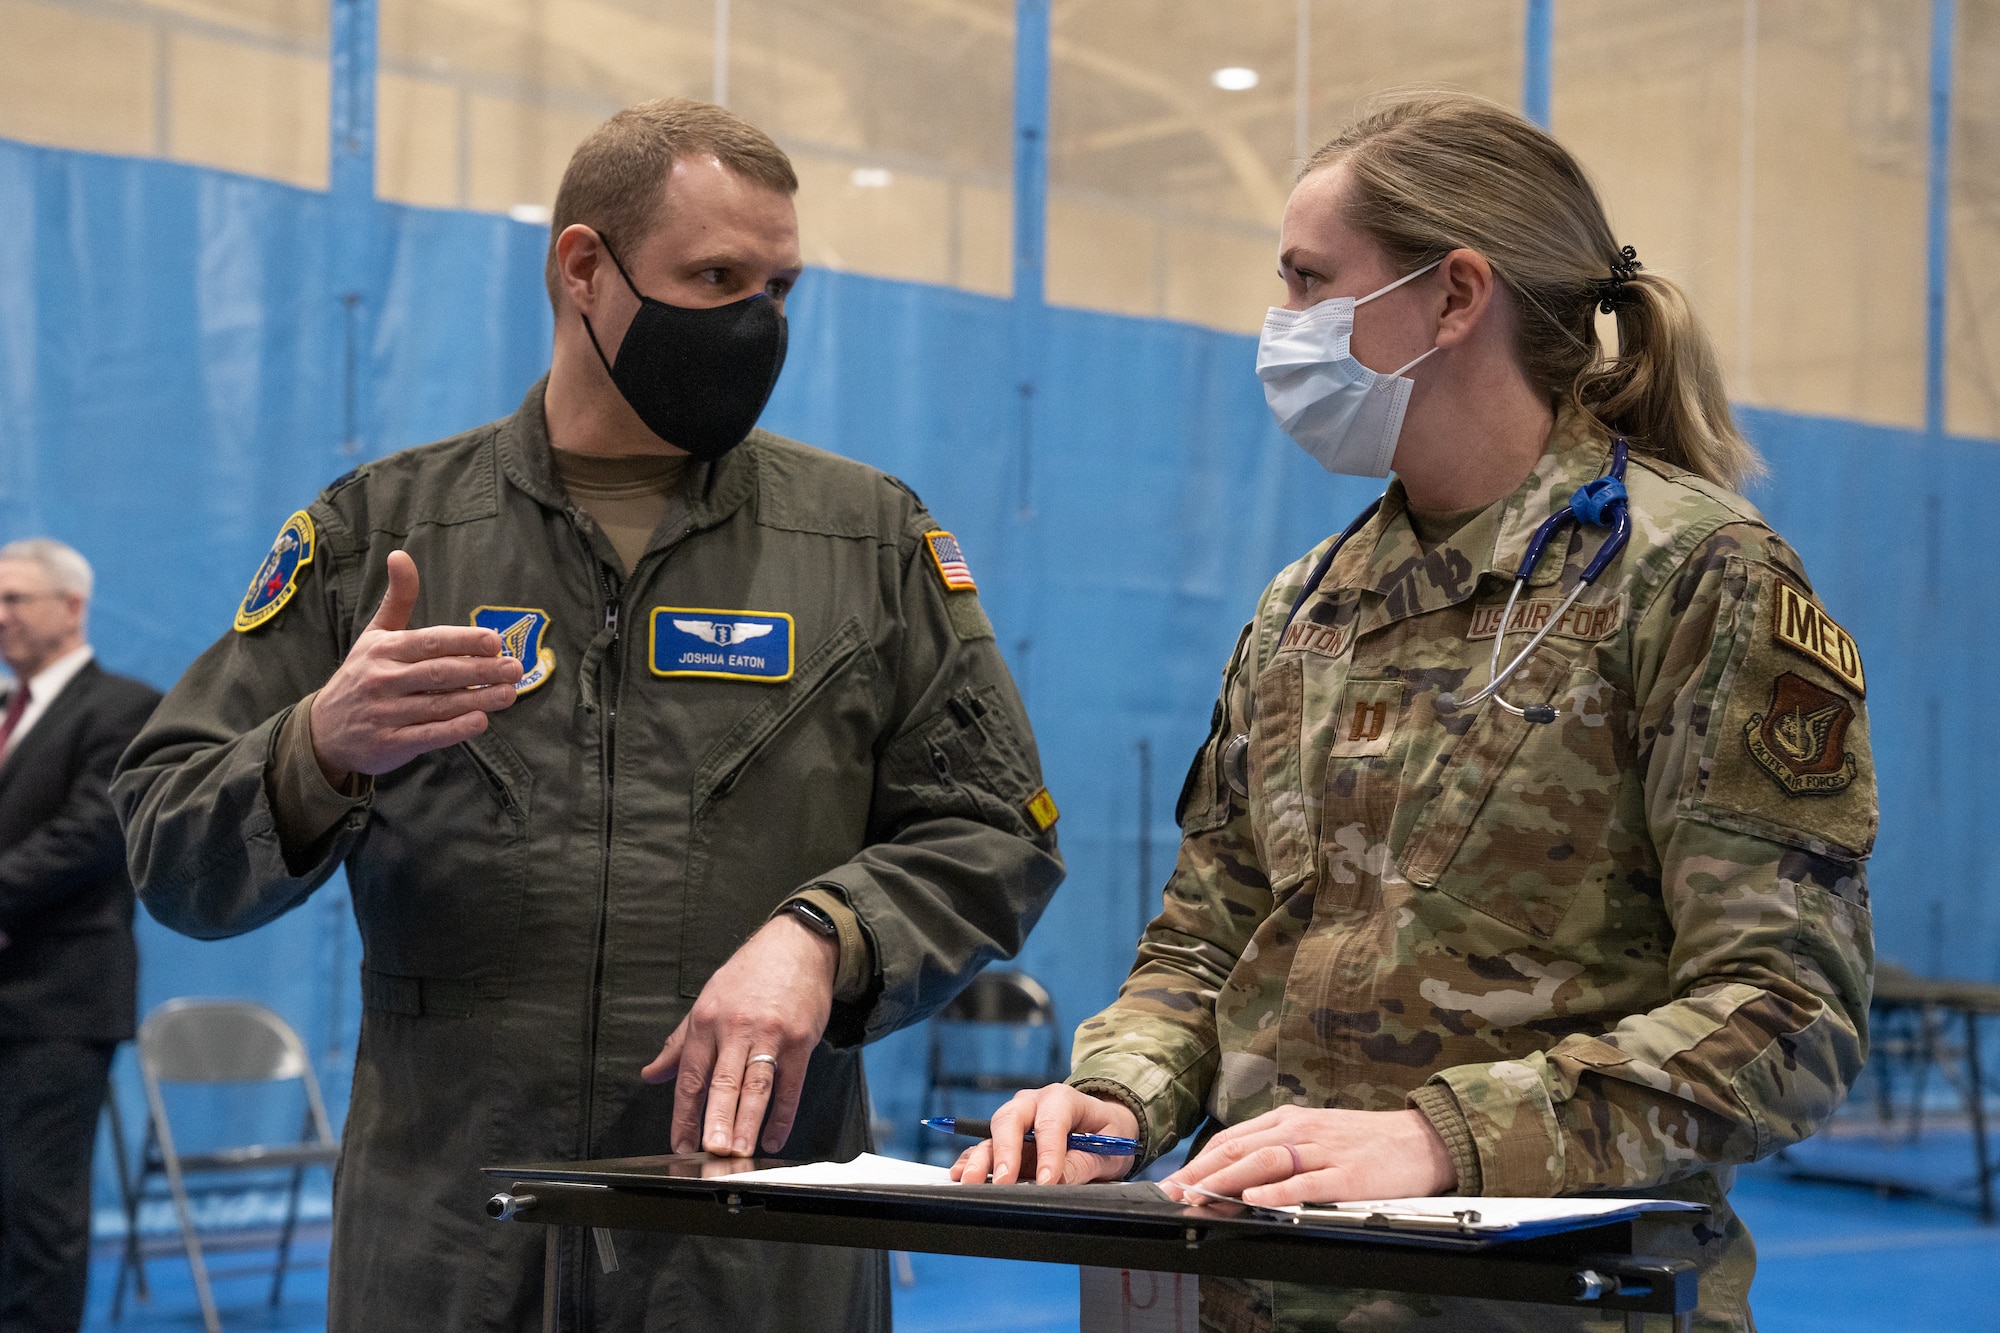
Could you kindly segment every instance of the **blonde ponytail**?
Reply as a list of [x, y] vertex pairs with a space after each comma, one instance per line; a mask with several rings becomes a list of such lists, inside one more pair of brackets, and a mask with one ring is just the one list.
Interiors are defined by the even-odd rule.
[[[1423, 92], [1388, 96], [1306, 162], [1299, 178], [1339, 162], [1348, 167], [1348, 220], [1375, 240], [1400, 270], [1409, 271], [1462, 247], [1482, 253], [1515, 299], [1520, 318], [1520, 356], [1526, 372], [1555, 405], [1571, 404], [1627, 437], [1632, 447], [1733, 490], [1762, 473], [1762, 461], [1734, 425], [1713, 344], [1683, 291], [1673, 281], [1639, 267], [1614, 240], [1599, 197], [1580, 163], [1547, 133], [1500, 105], [1465, 93]], [[1616, 314], [1620, 346], [1616, 358], [1604, 354], [1594, 320], [1601, 302]]]

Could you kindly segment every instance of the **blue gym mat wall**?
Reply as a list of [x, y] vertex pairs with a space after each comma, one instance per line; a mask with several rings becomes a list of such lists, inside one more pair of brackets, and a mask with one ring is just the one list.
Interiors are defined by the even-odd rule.
[[[1254, 339], [1186, 325], [1053, 308], [1038, 316], [1026, 395], [1013, 304], [951, 289], [813, 270], [791, 300], [791, 357], [764, 424], [901, 476], [960, 537], [1034, 719], [1071, 873], [1018, 963], [1048, 984], [1070, 1025], [1110, 998], [1175, 849], [1172, 809], [1186, 763], [1203, 736], [1222, 664], [1265, 579], [1365, 504], [1380, 483], [1327, 477], [1272, 426], [1253, 373]], [[382, 205], [374, 257], [384, 301], [351, 359], [327, 250], [327, 195], [218, 171], [0, 142], [0, 342], [0, 538], [54, 534], [84, 550], [99, 572], [92, 637], [108, 665], [165, 686], [221, 631], [282, 518], [359, 460], [445, 436], [510, 411], [547, 363], [550, 320], [540, 278], [545, 230], [490, 215]], [[1863, 644], [1884, 821], [1872, 882], [1882, 956], [1971, 978], [2000, 979], [2000, 933], [1982, 804], [1996, 776], [1989, 703], [2000, 623], [2000, 552], [1981, 516], [2000, 491], [2000, 450], [1991, 442], [1745, 408], [1740, 417], [1772, 465], [1754, 498], [1804, 556], [1829, 607]], [[337, 1071], [355, 1038], [359, 949], [337, 880], [286, 918], [237, 941], [196, 943], [141, 918], [144, 1007], [187, 993], [256, 996], [280, 1010]], [[921, 1075], [921, 1038], [903, 1033], [871, 1056], [878, 1108], [901, 1125], [913, 1116]], [[1153, 754], [1146, 826], [1154, 882], [1140, 886], [1140, 742]], [[290, 1125], [223, 1122], [218, 1129], [282, 1135]], [[365, 449], [343, 454], [351, 413]]]

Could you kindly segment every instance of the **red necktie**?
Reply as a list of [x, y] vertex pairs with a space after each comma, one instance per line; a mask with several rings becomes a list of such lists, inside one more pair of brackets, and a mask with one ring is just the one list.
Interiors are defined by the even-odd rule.
[[0, 755], [3, 755], [15, 729], [26, 710], [30, 700], [27, 686], [25, 682], [18, 684], [9, 702], [4, 715], [0, 717]]

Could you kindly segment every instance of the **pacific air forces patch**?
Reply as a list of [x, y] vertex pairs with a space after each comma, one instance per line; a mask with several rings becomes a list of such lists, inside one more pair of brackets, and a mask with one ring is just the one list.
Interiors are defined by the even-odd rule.
[[551, 619], [546, 612], [533, 608], [494, 606], [480, 606], [472, 612], [471, 623], [476, 627], [493, 630], [502, 638], [502, 655], [518, 660], [524, 668], [524, 674], [515, 686], [517, 696], [528, 693], [548, 681], [556, 669], [555, 651], [543, 641]]
[[240, 633], [253, 630], [275, 617], [294, 596], [302, 570], [312, 562], [315, 550], [315, 532], [310, 516], [303, 510], [294, 513], [288, 518], [250, 585], [234, 618], [234, 629]]
[[1764, 712], [1751, 714], [1745, 729], [1745, 741], [1753, 758], [1788, 792], [1794, 795], [1834, 795], [1846, 789], [1856, 778], [1856, 763], [1845, 747], [1845, 734], [1856, 713], [1850, 701], [1791, 672], [1784, 672], [1774, 679], [1770, 701]]

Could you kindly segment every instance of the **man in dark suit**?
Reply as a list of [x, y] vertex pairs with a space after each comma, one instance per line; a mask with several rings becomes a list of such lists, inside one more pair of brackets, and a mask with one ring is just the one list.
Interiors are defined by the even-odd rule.
[[0, 1333], [74, 1333], [83, 1318], [87, 1277], [92, 1146], [114, 1046], [134, 1034], [138, 958], [132, 932], [134, 893], [126, 873], [123, 837], [106, 791], [113, 765], [161, 697], [152, 687], [98, 668], [84, 634], [92, 571], [77, 551], [50, 539], [30, 539], [0, 547], [0, 656], [15, 678], [0, 716]]

